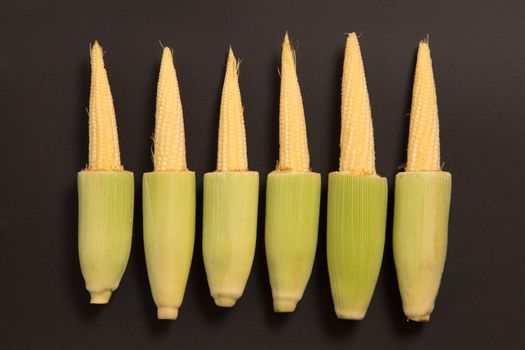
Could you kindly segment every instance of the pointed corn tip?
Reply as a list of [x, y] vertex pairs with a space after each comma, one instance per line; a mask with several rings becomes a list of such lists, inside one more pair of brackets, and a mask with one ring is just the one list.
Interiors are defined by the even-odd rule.
[[429, 54], [430, 52], [429, 42], [428, 39], [424, 39], [422, 40], [421, 40], [418, 46], [418, 51], [424, 51], [425, 53], [427, 50]]
[[165, 58], [172, 58], [172, 52], [170, 48], [166, 46], [166, 47], [163, 48], [163, 52], [162, 56], [163, 60]]
[[178, 309], [177, 307], [165, 306], [159, 306], [157, 312], [157, 318], [161, 320], [176, 320], [178, 317]]
[[229, 48], [227, 62], [228, 65], [232, 63], [236, 64], [236, 58], [233, 51], [231, 45]]
[[283, 49], [283, 54], [284, 56], [284, 52], [289, 52], [293, 54], [294, 49], [293, 48], [290, 41], [288, 31], [285, 34], [283, 41], [282, 47]]
[[354, 32], [350, 32], [352, 33], [349, 33], [347, 37], [347, 41], [354, 40], [358, 41], [356, 40], [358, 40], [357, 34]]
[[103, 57], [103, 50], [101, 46], [99, 45], [98, 41], [95, 41], [91, 48], [90, 57], [92, 70], [97, 71], [99, 70], [99, 68], [105, 69], [105, 65]]
[[285, 34], [283, 41], [283, 48], [286, 47], [290, 47], [288, 48], [292, 49], [291, 44], [289, 38], [288, 30]]
[[281, 63], [283, 71], [284, 69], [284, 62], [291, 62], [292, 65], [295, 70], [296, 62], [294, 49], [292, 46], [290, 42], [288, 32], [286, 32], [283, 43], [282, 48], [282, 52]]
[[348, 34], [346, 42], [347, 47], [352, 48], [358, 47], [357, 48], [360, 52], [360, 47], [358, 38], [355, 32], [351, 32], [353, 33]]
[[175, 69], [173, 57], [172, 53], [172, 49], [166, 46], [163, 50], [161, 61], [161, 71], [166, 68], [170, 70], [174, 70]]
[[97, 59], [103, 60], [102, 55], [103, 57], [103, 52], [102, 48], [99, 44], [97, 40], [95, 40], [95, 41], [91, 48], [91, 56], [92, 60]]
[[172, 52], [170, 48], [169, 47], [165, 47], [163, 50], [161, 61], [161, 71], [163, 68], [167, 68], [174, 69], [174, 66]]
[[[347, 47], [351, 48], [355, 48], [357, 46], [358, 51], [359, 49], [359, 53], [360, 55], [360, 50], [359, 41], [357, 36], [355, 32], [351, 32], [353, 33], [348, 34], [346, 42]], [[361, 59], [362, 61], [362, 58]]]
[[418, 47], [418, 55], [420, 55], [422, 54], [429, 57], [430, 59], [430, 50], [429, 41], [429, 37], [428, 35], [420, 41]]

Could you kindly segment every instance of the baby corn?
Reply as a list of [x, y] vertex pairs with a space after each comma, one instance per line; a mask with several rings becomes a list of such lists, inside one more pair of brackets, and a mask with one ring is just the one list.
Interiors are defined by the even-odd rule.
[[376, 175], [373, 130], [370, 105], [363, 63], [356, 33], [352, 33], [347, 37], [343, 72], [341, 113], [342, 119], [340, 144], [341, 152], [339, 171], [329, 173], [327, 228], [327, 253], [330, 282], [337, 318], [359, 320], [364, 318], [374, 290], [380, 270], [384, 250], [387, 198], [387, 179]]
[[120, 161], [120, 156], [116, 120], [112, 97], [103, 58], [103, 50], [96, 41], [91, 49], [91, 89], [89, 107], [89, 162], [86, 170], [78, 172], [79, 222], [78, 242], [80, 263], [83, 276], [93, 304], [107, 304], [113, 291], [117, 289], [127, 264], [131, 246], [133, 214], [134, 186], [133, 173], [124, 171]]
[[203, 257], [211, 295], [218, 306], [231, 308], [242, 295], [251, 270], [255, 251], [257, 222], [259, 176], [257, 172], [248, 170], [246, 141], [242, 102], [238, 80], [238, 64], [230, 47], [228, 57], [221, 101], [217, 161], [217, 171], [204, 174], [203, 223]]
[[178, 83], [171, 50], [166, 47], [163, 51], [157, 89], [153, 161], [155, 171], [144, 174], [143, 183], [144, 249], [152, 294], [157, 307], [157, 318], [162, 319], [176, 319], [184, 296], [194, 249], [196, 193], [195, 173], [187, 170], [183, 115]]
[[404, 312], [408, 319], [421, 322], [428, 322], [433, 309], [440, 283], [446, 256], [449, 211], [451, 194], [451, 173], [441, 171], [440, 157], [439, 128], [437, 101], [428, 38], [419, 43], [413, 91], [406, 171], [396, 175], [393, 241], [394, 257]]
[[265, 233], [265, 243], [269, 274], [272, 291], [274, 312], [293, 312], [298, 302], [302, 297], [311, 273], [317, 244], [320, 197], [320, 175], [310, 171], [305, 119], [301, 94], [296, 71], [295, 54], [286, 33], [282, 50], [279, 128], [279, 138], [280, 148], [277, 169], [268, 175], [267, 182]]

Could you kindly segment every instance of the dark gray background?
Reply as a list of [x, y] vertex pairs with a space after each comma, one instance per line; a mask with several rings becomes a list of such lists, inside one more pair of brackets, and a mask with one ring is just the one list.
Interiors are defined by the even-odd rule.
[[[181, 1], [3, 1], [0, 18], [0, 348], [195, 348], [226, 348], [465, 349], [524, 348], [523, 327], [525, 276], [524, 188], [525, 108], [525, 3], [518, 1], [236, 1], [185, 2]], [[360, 323], [336, 320], [329, 289], [325, 249], [326, 175], [337, 167], [338, 156], [340, 85], [345, 32], [359, 31], [373, 110], [378, 173], [388, 177], [392, 194], [394, 174], [405, 158], [412, 79], [418, 42], [429, 32], [436, 78], [445, 169], [453, 173], [453, 197], [450, 222], [449, 252], [441, 290], [429, 325], [407, 324], [402, 312], [391, 252], [391, 214], [389, 210], [386, 250], [378, 285], [366, 319]], [[161, 53], [159, 42], [174, 47], [185, 117], [189, 167], [198, 173], [198, 210], [195, 255], [184, 302], [177, 322], [159, 322], [149, 289], [142, 245], [141, 174], [152, 169], [150, 153], [157, 74]], [[273, 314], [263, 243], [265, 175], [274, 168], [278, 153], [278, 130], [279, 62], [281, 41], [287, 29], [297, 49], [298, 69], [306, 113], [312, 168], [323, 175], [322, 209], [317, 256], [311, 280], [295, 313], [288, 315]], [[116, 107], [123, 164], [136, 175], [136, 204], [133, 246], [129, 264], [119, 289], [106, 307], [89, 305], [77, 258], [77, 212], [76, 173], [87, 163], [87, 107], [89, 94], [89, 43], [98, 38], [107, 52], [105, 57]], [[243, 297], [233, 310], [217, 309], [209, 295], [201, 254], [202, 173], [214, 170], [219, 104], [227, 51], [230, 43], [242, 62], [240, 80], [245, 112], [250, 168], [261, 173], [260, 220], [255, 263]]]

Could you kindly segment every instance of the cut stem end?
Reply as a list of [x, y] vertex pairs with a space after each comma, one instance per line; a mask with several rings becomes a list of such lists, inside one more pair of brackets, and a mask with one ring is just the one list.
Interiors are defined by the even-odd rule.
[[273, 304], [274, 310], [274, 312], [281, 313], [290, 313], [295, 311], [297, 305], [297, 301], [293, 300], [285, 299], [276, 299]]
[[233, 307], [238, 299], [238, 298], [226, 295], [222, 295], [218, 294], [214, 299], [216, 305], [220, 307]]
[[91, 298], [90, 303], [93, 304], [107, 304], [112, 294], [112, 290], [103, 290], [105, 291], [95, 292], [90, 292]]
[[366, 314], [366, 312], [359, 311], [353, 310], [337, 310], [336, 308], [335, 312], [338, 319], [353, 320], [363, 320]]
[[427, 313], [423, 315], [407, 315], [408, 321], [413, 321], [423, 323], [428, 323], [430, 319], [430, 313]]
[[178, 309], [177, 307], [167, 306], [159, 306], [157, 312], [157, 318], [160, 320], [176, 320], [178, 316]]

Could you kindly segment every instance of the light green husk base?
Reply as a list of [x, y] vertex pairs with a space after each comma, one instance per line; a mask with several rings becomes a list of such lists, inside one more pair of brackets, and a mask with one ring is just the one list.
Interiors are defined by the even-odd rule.
[[126, 171], [82, 171], [78, 173], [79, 219], [79, 229], [78, 234], [79, 256], [82, 273], [86, 284], [86, 289], [91, 293], [91, 304], [107, 304], [113, 291], [117, 289], [127, 264], [131, 248], [133, 216], [134, 188], [133, 173]]
[[451, 174], [447, 172], [406, 172], [397, 174], [396, 179], [394, 216], [393, 239], [393, 251], [404, 312], [408, 319], [421, 322], [428, 322], [432, 311], [439, 287], [446, 257], [448, 224], [451, 193]]
[[242, 295], [251, 270], [255, 251], [257, 224], [258, 198], [259, 177], [257, 172], [247, 171], [240, 172], [219, 172], [205, 173], [204, 178], [203, 223], [203, 255], [206, 272], [211, 295], [218, 306], [231, 308]]
[[274, 171], [269, 174], [267, 180], [266, 214], [265, 229], [265, 243], [269, 274], [272, 291], [274, 308], [274, 312], [293, 312], [298, 302], [302, 297], [311, 273], [317, 244], [319, 215], [321, 178], [318, 173], [291, 173]]
[[157, 318], [162, 319], [176, 319], [178, 315], [178, 310], [183, 300], [193, 255], [195, 230], [196, 185], [194, 172], [188, 171], [184, 172], [152, 172], [144, 174], [143, 183], [144, 248], [149, 280], [152, 293], [157, 309]]
[[331, 289], [337, 318], [359, 320], [364, 318], [374, 291], [382, 262], [384, 248], [387, 205], [387, 181], [385, 177], [371, 176], [358, 176], [340, 172], [329, 173], [327, 220], [327, 255]]

